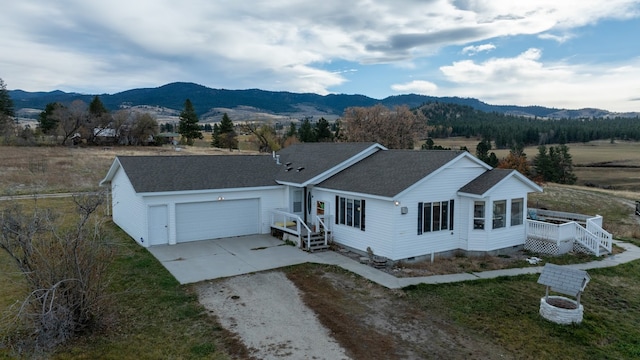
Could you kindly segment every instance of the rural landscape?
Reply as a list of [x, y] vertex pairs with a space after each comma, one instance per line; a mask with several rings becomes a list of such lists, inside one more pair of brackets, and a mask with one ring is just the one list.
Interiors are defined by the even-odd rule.
[[[199, 114], [184, 101], [184, 110], [173, 109], [175, 123], [194, 117], [196, 126], [167, 130], [166, 123], [158, 120], [157, 113], [131, 112], [118, 123], [116, 110], [95, 102], [96, 95], [86, 107], [85, 120], [72, 130], [64, 128], [65, 117], [77, 114], [79, 103], [45, 103], [26, 135], [22, 125], [4, 122], [0, 161], [0, 214], [4, 229], [0, 265], [0, 357], [4, 358], [109, 359], [183, 358], [188, 359], [256, 359], [256, 349], [247, 346], [233, 329], [222, 326], [215, 309], [207, 309], [199, 300], [199, 291], [224, 280], [182, 285], [144, 248], [140, 247], [110, 220], [108, 203], [99, 184], [117, 155], [172, 155], [176, 156], [269, 153], [297, 141], [385, 141], [388, 147], [420, 149], [463, 149], [491, 160], [490, 152], [503, 165], [508, 157], [521, 160], [509, 163], [541, 183], [545, 192], [529, 196], [529, 207], [604, 216], [604, 226], [618, 240], [640, 246], [640, 218], [633, 213], [640, 194], [640, 141], [626, 126], [637, 129], [638, 118], [536, 119], [515, 116], [506, 120], [521, 122], [501, 147], [498, 133], [456, 134], [458, 123], [446, 123], [460, 116], [439, 118], [430, 110], [443, 108], [435, 102], [389, 112], [391, 119], [411, 133], [425, 131], [415, 141], [405, 143], [371, 130], [380, 139], [339, 138], [335, 132], [353, 133], [349, 116], [380, 113], [382, 105], [341, 109], [345, 111], [334, 118], [308, 114], [287, 123], [286, 118], [234, 121], [232, 108], [219, 110], [209, 132], [198, 124]], [[393, 291], [336, 266], [305, 264], [274, 270], [295, 284], [302, 300], [351, 359], [413, 359], [436, 358], [467, 359], [628, 359], [640, 357], [640, 259], [617, 267], [588, 270], [592, 280], [581, 298], [586, 311], [582, 324], [558, 325], [541, 318], [537, 309], [545, 287], [537, 284], [538, 274], [434, 285], [416, 285]], [[39, 314], [29, 307], [29, 300], [54, 299], [55, 291], [42, 294], [32, 287], [56, 269], [65, 269], [64, 261], [54, 261], [55, 255], [65, 259], [69, 239], [100, 242], [101, 248], [89, 248], [86, 257], [71, 261], [72, 267], [98, 261], [102, 266], [87, 278], [87, 294], [100, 290], [85, 311], [96, 314], [71, 331], [63, 326], [51, 330], [47, 311]], [[413, 266], [431, 274], [483, 271], [496, 268], [532, 266], [520, 257], [469, 257], [462, 255]], [[563, 183], [543, 178], [540, 144], [554, 149], [566, 146], [570, 154]], [[138, 135], [128, 131], [126, 144], [100, 139], [87, 126], [119, 124], [125, 129], [134, 129], [137, 120], [146, 125]], [[27, 258], [28, 251], [7, 247], [8, 230], [33, 230], [31, 241], [51, 253]], [[619, 131], [566, 142], [559, 134], [609, 121]], [[571, 254], [557, 257], [527, 253], [549, 263], [564, 264], [602, 260], [592, 256]], [[474, 111], [482, 126], [491, 130], [491, 121], [505, 121], [504, 114]], [[175, 141], [147, 143], [129, 141], [135, 137], [159, 139], [161, 126], [175, 137]], [[517, 134], [526, 134], [529, 126], [537, 126], [535, 139], [517, 138]], [[471, 110], [451, 103], [446, 109], [460, 113]], [[23, 271], [31, 267], [45, 273], [39, 278]], [[68, 332], [63, 340], [55, 336], [63, 329]], [[477, 119], [463, 118], [461, 123], [474, 124]], [[287, 347], [273, 352], [287, 357]], [[543, 128], [550, 124], [561, 127], [561, 131]], [[33, 218], [48, 225], [40, 229]], [[79, 132], [79, 141], [65, 141], [73, 138]], [[625, 250], [616, 245], [614, 254]], [[46, 133], [40, 127], [52, 125]]]

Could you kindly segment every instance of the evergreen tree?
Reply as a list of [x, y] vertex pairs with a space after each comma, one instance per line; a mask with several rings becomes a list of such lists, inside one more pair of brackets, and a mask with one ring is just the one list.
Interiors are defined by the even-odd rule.
[[109, 112], [100, 99], [96, 94], [93, 99], [89, 105], [89, 112], [90, 116], [97, 117], [107, 114]]
[[227, 113], [224, 113], [220, 124], [214, 124], [214, 129], [212, 137], [212, 146], [220, 148], [237, 149], [238, 147], [237, 135], [234, 129], [233, 123], [229, 117]]
[[317, 139], [314, 132], [309, 118], [305, 118], [302, 122], [298, 131], [298, 139], [302, 142], [317, 142]]
[[13, 117], [15, 116], [14, 105], [12, 100], [7, 89], [6, 90], [6, 85], [2, 78], [0, 78], [0, 116]]
[[9, 93], [6, 89], [6, 85], [0, 77], [0, 136], [4, 137], [6, 142], [7, 140], [16, 135], [15, 134], [16, 123], [14, 119], [15, 114], [12, 100], [9, 95]]
[[288, 138], [293, 137], [297, 135], [297, 128], [295, 123], [293, 122], [291, 122], [288, 130], [286, 134], [286, 138]]
[[577, 178], [573, 172], [573, 167], [571, 155], [569, 153], [569, 148], [565, 145], [553, 146], [548, 149], [542, 144], [538, 149], [539, 151], [538, 155], [534, 158], [534, 164], [537, 175], [543, 180], [563, 184], [575, 184]]
[[58, 120], [55, 115], [56, 109], [60, 109], [64, 106], [62, 104], [53, 102], [55, 103], [48, 103], [45, 108], [45, 110], [40, 113], [38, 119], [40, 130], [45, 134], [50, 134], [54, 133], [57, 128], [58, 124]]
[[322, 117], [317, 121], [315, 128], [315, 140], [319, 142], [329, 142], [333, 141], [333, 133], [331, 132], [330, 125], [328, 121]]
[[202, 139], [203, 137], [202, 133], [198, 124], [199, 119], [196, 112], [190, 99], [186, 99], [184, 104], [184, 108], [180, 115], [180, 120], [178, 126], [178, 132], [183, 138], [187, 145], [193, 145], [195, 139]]

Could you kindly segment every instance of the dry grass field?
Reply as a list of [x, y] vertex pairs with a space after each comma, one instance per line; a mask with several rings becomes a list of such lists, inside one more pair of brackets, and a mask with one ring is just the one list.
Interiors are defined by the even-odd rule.
[[90, 191], [98, 189], [98, 184], [105, 175], [116, 156], [153, 155], [177, 156], [181, 155], [252, 154], [256, 151], [231, 151], [208, 147], [206, 143], [202, 141], [194, 146], [174, 148], [170, 146], [154, 147], [26, 147], [0, 146], [0, 196], [18, 195], [40, 193], [77, 192]]
[[[608, 139], [584, 143], [568, 144], [569, 150], [573, 160], [574, 172], [578, 178], [578, 185], [592, 184], [598, 187], [626, 190], [640, 191], [640, 142], [618, 141], [611, 143]], [[435, 144], [456, 149], [465, 146], [474, 154], [480, 139], [459, 137], [447, 139], [435, 139]], [[524, 150], [530, 160], [538, 154], [537, 147], [529, 146]], [[508, 149], [493, 150], [499, 159], [506, 157], [510, 153]]]

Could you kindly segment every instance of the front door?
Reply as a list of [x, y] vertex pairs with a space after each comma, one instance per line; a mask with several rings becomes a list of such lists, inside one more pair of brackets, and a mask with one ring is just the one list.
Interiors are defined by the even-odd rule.
[[148, 223], [149, 245], [155, 245], [168, 244], [168, 211], [167, 205], [160, 205], [158, 206], [150, 206], [148, 212]]

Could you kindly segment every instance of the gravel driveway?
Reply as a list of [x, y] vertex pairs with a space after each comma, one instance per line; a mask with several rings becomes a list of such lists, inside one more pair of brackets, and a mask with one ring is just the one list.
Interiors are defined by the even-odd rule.
[[281, 272], [269, 272], [239, 276], [219, 281], [206, 282], [196, 286], [200, 302], [217, 317], [221, 325], [230, 331], [237, 334], [249, 350], [252, 356], [259, 359], [348, 359], [344, 351], [317, 319], [315, 313], [306, 306], [301, 300], [299, 291], [291, 281]]

